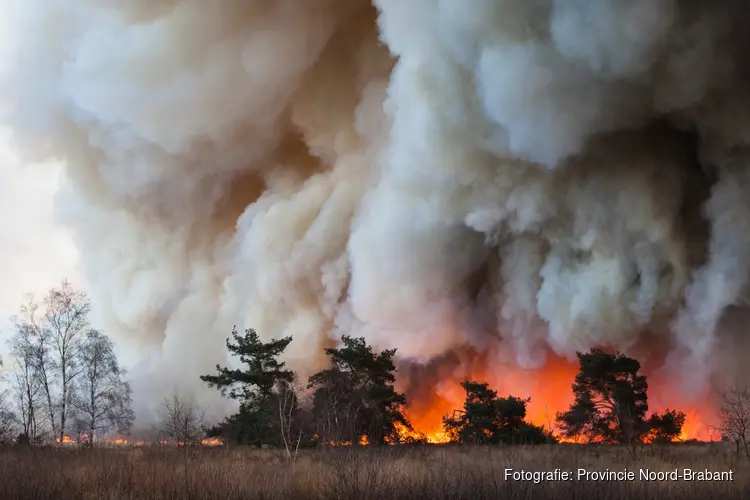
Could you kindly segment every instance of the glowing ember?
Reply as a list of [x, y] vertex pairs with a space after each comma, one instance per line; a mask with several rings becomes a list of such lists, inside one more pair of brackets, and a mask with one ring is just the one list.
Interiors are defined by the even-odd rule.
[[332, 447], [347, 447], [352, 445], [352, 441], [345, 441], [341, 442], [329, 441], [328, 445]]

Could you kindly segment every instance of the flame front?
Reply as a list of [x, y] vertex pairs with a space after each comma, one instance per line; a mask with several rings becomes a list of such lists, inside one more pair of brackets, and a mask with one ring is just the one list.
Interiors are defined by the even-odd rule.
[[[500, 369], [475, 368], [468, 376], [461, 377], [457, 376], [443, 377], [432, 395], [419, 394], [406, 410], [406, 415], [415, 430], [410, 431], [402, 426], [398, 426], [401, 439], [411, 438], [416, 439], [422, 438], [431, 443], [444, 443], [450, 440], [443, 429], [443, 418], [463, 408], [465, 394], [461, 381], [468, 379], [488, 382], [501, 398], [510, 395], [531, 399], [527, 406], [527, 421], [554, 431], [558, 430], [555, 421], [557, 413], [568, 409], [574, 400], [572, 385], [578, 370], [578, 364], [560, 357], [550, 356], [543, 368], [536, 370], [526, 370], [505, 366]], [[649, 412], [661, 412], [670, 409], [682, 411], [687, 415], [679, 440], [718, 441], [721, 437], [714, 429], [716, 414], [707, 397], [689, 402], [681, 401], [676, 391], [672, 390], [667, 382], [658, 381], [649, 385]], [[557, 437], [562, 442], [575, 442], [575, 440]]]
[[63, 435], [62, 439], [60, 438], [55, 438], [56, 443], [59, 444], [73, 444], [76, 442], [67, 435]]

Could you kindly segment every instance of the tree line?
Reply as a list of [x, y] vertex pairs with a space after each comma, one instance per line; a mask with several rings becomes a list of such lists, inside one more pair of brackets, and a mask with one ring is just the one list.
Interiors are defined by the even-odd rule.
[[[407, 397], [396, 390], [395, 349], [377, 352], [362, 338], [343, 336], [338, 347], [325, 349], [329, 367], [311, 376], [305, 383], [280, 360], [293, 338], [287, 337], [264, 342], [252, 328], [241, 334], [234, 328], [225, 343], [230, 355], [239, 358], [242, 368], [231, 369], [217, 364], [215, 373], [200, 376], [202, 381], [239, 403], [239, 410], [215, 426], [206, 426], [201, 409], [175, 392], [162, 401], [159, 431], [173, 440], [185, 444], [200, 442], [204, 438], [220, 437], [223, 442], [285, 449], [290, 455], [300, 448], [327, 444], [378, 445], [426, 442], [426, 437], [415, 432], [406, 415]], [[64, 282], [38, 302], [30, 295], [13, 321], [14, 329], [10, 342], [10, 371], [3, 376], [5, 389], [0, 391], [0, 442], [35, 443], [61, 442], [69, 437], [74, 441], [88, 445], [109, 434], [127, 436], [133, 426], [132, 393], [125, 370], [118, 361], [111, 338], [89, 325], [90, 302], [85, 294]], [[555, 416], [557, 431], [527, 421], [528, 399], [512, 395], [500, 396], [485, 381], [463, 380], [464, 406], [443, 418], [444, 434], [453, 442], [471, 444], [533, 444], [563, 441], [629, 445], [672, 442], [680, 437], [686, 414], [671, 408], [661, 413], [648, 413], [648, 384], [638, 361], [621, 354], [596, 349], [578, 354], [579, 370], [572, 387], [574, 404]], [[737, 384], [720, 393], [718, 430], [750, 458], [750, 389]]]
[[[290, 453], [298, 448], [320, 444], [363, 444], [378, 445], [425, 441], [425, 437], [415, 433], [405, 414], [406, 396], [394, 389], [396, 369], [393, 360], [396, 350], [373, 351], [363, 338], [342, 336], [340, 347], [324, 349], [331, 366], [311, 376], [306, 386], [301, 388], [296, 377], [279, 359], [291, 341], [291, 337], [262, 342], [256, 331], [249, 329], [241, 336], [235, 328], [226, 343], [229, 353], [240, 358], [245, 369], [231, 369], [216, 365], [217, 374], [200, 376], [201, 380], [218, 389], [224, 396], [240, 401], [240, 410], [210, 432], [238, 444], [284, 447]], [[557, 436], [549, 429], [526, 421], [528, 398], [513, 396], [501, 397], [484, 382], [465, 380], [462, 384], [465, 394], [464, 407], [443, 418], [445, 432], [452, 442], [478, 444], [530, 444], [555, 443], [561, 438], [578, 442], [634, 445], [646, 442], [670, 443], [680, 436], [685, 420], [685, 413], [674, 410], [648, 415], [647, 380], [641, 373], [638, 361], [620, 354], [594, 349], [587, 353], [578, 353], [580, 370], [572, 387], [576, 399], [568, 410], [557, 414], [555, 419], [561, 433]], [[300, 393], [307, 393], [306, 404], [301, 404]]]

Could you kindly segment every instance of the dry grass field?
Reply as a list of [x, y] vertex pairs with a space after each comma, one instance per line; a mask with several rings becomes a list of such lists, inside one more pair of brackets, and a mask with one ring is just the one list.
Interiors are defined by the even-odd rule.
[[[528, 447], [476, 447], [438, 446], [371, 448], [367, 447], [337, 448], [301, 452], [296, 462], [290, 463], [282, 453], [273, 450], [148, 448], [120, 449], [8, 449], [0, 451], [0, 499], [98, 500], [232, 499], [481, 499], [645, 499], [750, 499], [750, 465], [735, 458], [730, 447], [722, 444], [709, 445], [679, 445], [644, 448], [634, 461], [624, 448], [567, 445]], [[585, 481], [581, 480], [529, 482], [512, 481], [504, 478], [506, 468], [531, 471], [565, 471], [628, 470], [639, 476], [641, 469], [653, 471], [692, 470], [733, 471], [733, 481]]]

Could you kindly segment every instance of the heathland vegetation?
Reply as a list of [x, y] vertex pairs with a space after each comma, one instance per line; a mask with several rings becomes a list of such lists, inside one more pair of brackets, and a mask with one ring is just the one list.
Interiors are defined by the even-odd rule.
[[[648, 414], [648, 383], [636, 359], [598, 349], [578, 353], [579, 369], [572, 387], [574, 403], [556, 416], [554, 429], [527, 421], [528, 398], [521, 395], [500, 395], [484, 381], [464, 380], [464, 404], [443, 418], [444, 434], [437, 447], [409, 423], [406, 396], [396, 390], [395, 349], [377, 351], [362, 338], [343, 336], [338, 346], [325, 349], [329, 367], [303, 381], [282, 361], [291, 337], [264, 341], [255, 330], [233, 331], [226, 341], [227, 353], [240, 362], [230, 368], [220, 365], [199, 380], [239, 403], [237, 412], [220, 422], [206, 422], [200, 407], [176, 391], [163, 400], [153, 446], [109, 446], [134, 442], [131, 433], [136, 423], [131, 407], [132, 391], [109, 338], [89, 325], [90, 305], [84, 293], [63, 282], [38, 304], [30, 297], [18, 316], [10, 343], [11, 358], [0, 399], [0, 497], [5, 498], [519, 498], [659, 498], [672, 493], [684, 498], [747, 498], [750, 491], [750, 391], [737, 386], [720, 393], [719, 412], [724, 443], [680, 443], [685, 414], [677, 409]], [[670, 482], [661, 483], [521, 482], [507, 480], [503, 472], [508, 469], [532, 471], [625, 469], [734, 471], [733, 481], [690, 487], [690, 483]], [[224, 445], [219, 448], [203, 447], [207, 443]]]

